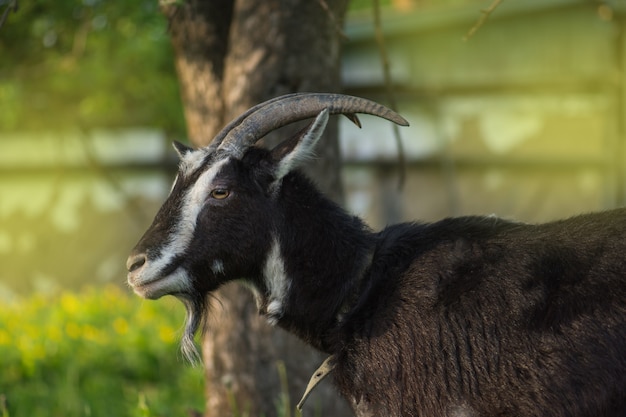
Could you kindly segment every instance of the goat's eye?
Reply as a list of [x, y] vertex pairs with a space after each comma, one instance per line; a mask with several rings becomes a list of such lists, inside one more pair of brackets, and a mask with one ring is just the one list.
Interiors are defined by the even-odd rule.
[[226, 199], [230, 194], [230, 191], [225, 189], [215, 189], [210, 192], [210, 196], [215, 199], [220, 200]]

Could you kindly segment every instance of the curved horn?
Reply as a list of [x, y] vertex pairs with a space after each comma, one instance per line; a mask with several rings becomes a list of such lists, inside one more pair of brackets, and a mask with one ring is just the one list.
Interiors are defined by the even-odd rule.
[[339, 94], [317, 93], [294, 93], [272, 99], [253, 107], [225, 127], [214, 139], [210, 147], [227, 150], [236, 154], [240, 154], [248, 147], [254, 144], [269, 132], [294, 122], [317, 116], [323, 109], [328, 109], [331, 114], [344, 114], [356, 124], [360, 126], [356, 113], [371, 114], [388, 120], [403, 126], [408, 126], [408, 122], [403, 117], [386, 107], [375, 102], [362, 98]]

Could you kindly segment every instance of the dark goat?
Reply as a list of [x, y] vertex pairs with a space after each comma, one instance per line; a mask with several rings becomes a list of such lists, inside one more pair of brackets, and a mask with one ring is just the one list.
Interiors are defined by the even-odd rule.
[[[193, 336], [206, 312], [205, 295], [228, 281], [243, 279], [255, 294], [259, 310], [273, 323], [285, 328], [331, 356], [335, 384], [360, 416], [590, 416], [626, 416], [626, 210], [622, 209], [540, 225], [521, 224], [490, 217], [449, 218], [432, 224], [400, 224], [374, 234], [359, 218], [350, 215], [322, 195], [296, 167], [310, 156], [330, 114], [343, 113], [358, 123], [355, 113], [371, 113], [405, 125], [404, 119], [381, 106], [363, 99], [336, 95], [295, 94], [258, 105], [225, 128], [206, 149], [192, 150], [177, 143], [182, 165], [169, 197], [128, 259], [128, 281], [137, 294], [150, 299], [172, 293], [185, 303], [189, 315], [182, 349], [193, 352]], [[269, 151], [252, 145], [263, 135], [287, 123], [316, 116], [308, 128]]]

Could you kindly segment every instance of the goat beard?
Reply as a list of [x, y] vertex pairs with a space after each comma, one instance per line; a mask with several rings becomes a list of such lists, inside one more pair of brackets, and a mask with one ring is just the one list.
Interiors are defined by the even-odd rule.
[[202, 328], [203, 334], [205, 330], [205, 319], [208, 309], [208, 299], [201, 293], [190, 294], [177, 294], [177, 298], [184, 304], [186, 311], [186, 316], [185, 325], [181, 341], [181, 351], [185, 359], [194, 366], [202, 362], [202, 358], [194, 341], [195, 334], [197, 333], [198, 329]]

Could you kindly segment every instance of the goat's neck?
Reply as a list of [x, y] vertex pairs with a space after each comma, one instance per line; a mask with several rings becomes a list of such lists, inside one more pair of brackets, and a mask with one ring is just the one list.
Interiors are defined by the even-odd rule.
[[281, 217], [263, 271], [266, 297], [260, 310], [266, 314], [269, 320], [294, 333], [318, 349], [329, 352], [334, 350], [334, 334], [342, 315], [356, 297], [361, 280], [370, 262], [374, 244], [374, 236], [359, 218], [350, 215], [315, 189], [306, 178], [298, 174], [293, 174], [285, 178], [278, 204]]

